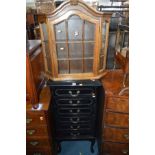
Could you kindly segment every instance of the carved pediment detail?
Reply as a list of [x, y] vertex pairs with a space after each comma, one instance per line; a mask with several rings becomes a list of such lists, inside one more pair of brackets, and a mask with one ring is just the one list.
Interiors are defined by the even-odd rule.
[[78, 0], [70, 0], [70, 4], [73, 5], [78, 5]]

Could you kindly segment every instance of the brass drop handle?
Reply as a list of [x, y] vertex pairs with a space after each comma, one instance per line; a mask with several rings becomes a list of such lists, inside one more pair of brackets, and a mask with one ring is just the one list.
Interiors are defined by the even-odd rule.
[[77, 118], [77, 122], [78, 121], [81, 119]]
[[76, 123], [81, 119], [77, 118], [74, 118], [77, 120], [75, 120], [72, 118], [70, 118], [70, 121], [74, 122], [72, 123]]
[[122, 150], [123, 155], [124, 154], [128, 154], [128, 150], [124, 149], [126, 150]]
[[71, 134], [73, 136], [77, 136], [81, 134], [79, 133], [74, 133], [76, 134], [72, 133]]
[[73, 126], [70, 126], [71, 129], [73, 129]]
[[26, 121], [27, 125], [28, 124], [32, 122], [32, 119], [31, 118], [27, 118]]
[[64, 49], [64, 47], [60, 47], [60, 50], [63, 51]]
[[58, 33], [61, 33], [63, 31], [61, 30], [57, 30]]
[[39, 144], [39, 142], [37, 141], [33, 141], [29, 143], [34, 146], [35, 146]]
[[79, 114], [80, 110], [80, 109], [78, 109], [77, 111]]
[[75, 127], [71, 126], [69, 127], [72, 129], [79, 129], [81, 127], [79, 125]]
[[125, 139], [126, 137], [127, 141], [129, 139], [129, 135], [127, 134], [122, 135], [124, 136]]
[[71, 99], [69, 102], [71, 105], [73, 103]]
[[75, 97], [79, 95], [80, 91], [78, 90], [75, 95], [74, 93], [73, 95], [72, 91], [69, 91], [69, 94], [73, 97]]
[[68, 110], [72, 113], [74, 111], [72, 110]]
[[81, 102], [78, 100], [77, 103], [78, 104]]
[[35, 130], [27, 130], [27, 132], [29, 135], [33, 135], [35, 132]]
[[81, 127], [79, 125], [75, 127], [78, 129]]

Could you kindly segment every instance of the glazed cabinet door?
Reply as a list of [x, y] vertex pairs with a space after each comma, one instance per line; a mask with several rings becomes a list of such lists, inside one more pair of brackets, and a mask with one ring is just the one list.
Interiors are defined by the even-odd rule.
[[56, 44], [56, 52], [55, 52], [57, 60], [55, 60], [57, 65], [56, 68], [58, 65], [58, 76], [64, 74], [68, 74], [87, 73], [93, 73], [94, 54], [96, 49], [96, 41], [95, 43], [96, 37], [96, 23], [92, 21], [91, 22], [84, 18], [80, 16], [74, 14], [61, 21], [60, 21], [50, 25], [52, 26], [53, 24], [54, 32], [55, 36], [53, 36], [55, 40]]
[[[99, 79], [105, 75], [104, 71], [106, 67], [106, 58], [108, 39], [109, 28], [110, 18], [113, 13], [107, 12], [100, 12], [87, 5], [85, 2], [81, 1], [67, 0], [61, 6], [57, 8], [49, 14], [45, 15], [46, 19], [45, 20], [47, 25], [49, 46], [50, 50], [51, 62], [51, 67], [52, 69], [51, 74], [46, 74], [48, 79], [55, 80], [69, 80], [92, 79]], [[50, 66], [47, 63], [47, 68]]]
[[80, 17], [76, 15], [72, 15], [72, 16], [68, 18], [68, 23], [67, 21], [68, 25], [68, 40], [71, 41], [82, 41], [82, 37], [83, 33], [82, 31], [83, 25], [83, 21]]
[[49, 48], [48, 34], [47, 29], [47, 25], [45, 23], [41, 23], [40, 25], [40, 29], [42, 44], [43, 52], [44, 56], [44, 60], [45, 68], [46, 72], [52, 73], [50, 72], [52, 72], [51, 59], [52, 61]]
[[[82, 19], [78, 16], [77, 15], [73, 15], [67, 19], [54, 25], [54, 29], [56, 42], [56, 54], [58, 61], [58, 74], [62, 74], [83, 73], [93, 73], [94, 53], [95, 49], [96, 50], [95, 46], [96, 42], [95, 43], [96, 35], [96, 23], [93, 23], [84, 19]], [[103, 55], [101, 52], [101, 62], [103, 62]], [[64, 62], [64, 66], [59, 65], [61, 64], [63, 65]]]

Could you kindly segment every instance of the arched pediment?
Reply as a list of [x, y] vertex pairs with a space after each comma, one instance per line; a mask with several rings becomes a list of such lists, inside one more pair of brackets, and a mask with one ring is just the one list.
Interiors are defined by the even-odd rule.
[[54, 10], [54, 11], [47, 15], [50, 19], [51, 18], [55, 16], [59, 16], [58, 15], [60, 16], [69, 11], [75, 10], [79, 11], [78, 10], [81, 12], [86, 13], [86, 12], [93, 16], [98, 17], [103, 17], [103, 15], [107, 15], [111, 16], [111, 13], [106, 13], [100, 12], [96, 10], [92, 7], [88, 5], [84, 2], [80, 0], [68, 0], [64, 2], [59, 6], [59, 7]]

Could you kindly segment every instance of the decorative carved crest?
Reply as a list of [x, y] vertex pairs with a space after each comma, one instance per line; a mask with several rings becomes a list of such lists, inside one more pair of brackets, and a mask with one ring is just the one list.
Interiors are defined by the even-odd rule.
[[70, 4], [73, 5], [78, 5], [78, 0], [70, 0]]

